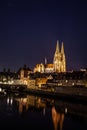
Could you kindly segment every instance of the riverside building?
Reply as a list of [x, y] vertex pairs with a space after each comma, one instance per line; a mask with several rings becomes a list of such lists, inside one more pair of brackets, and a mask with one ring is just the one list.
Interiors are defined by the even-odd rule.
[[46, 57], [45, 60], [45, 64], [41, 63], [42, 64], [37, 64], [34, 69], [34, 72], [46, 73], [59, 72], [57, 73], [62, 72], [66, 72], [66, 59], [64, 49], [64, 45], [62, 41], [61, 50], [59, 47], [59, 41], [57, 40], [56, 48], [53, 59], [53, 63], [52, 64], [48, 64], [47, 61]]

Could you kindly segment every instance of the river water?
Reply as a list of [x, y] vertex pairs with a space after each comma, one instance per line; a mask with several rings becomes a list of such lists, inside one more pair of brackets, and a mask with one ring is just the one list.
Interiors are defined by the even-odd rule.
[[9, 94], [11, 95], [0, 96], [0, 125], [2, 128], [17, 129], [23, 128], [24, 130], [28, 129], [29, 130], [87, 130], [87, 103], [71, 101], [69, 101], [58, 99], [53, 99], [45, 97], [41, 97], [34, 95], [17, 95]]

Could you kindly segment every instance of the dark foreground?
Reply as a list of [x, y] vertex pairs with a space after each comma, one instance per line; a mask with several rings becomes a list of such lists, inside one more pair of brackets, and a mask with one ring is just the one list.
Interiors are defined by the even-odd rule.
[[45, 96], [41, 96], [34, 93], [33, 94], [29, 94], [21, 93], [22, 94], [14, 93], [10, 93], [2, 96], [0, 96], [0, 124], [1, 128], [6, 129], [20, 129], [41, 130], [78, 130], [76, 129], [83, 130], [83, 129], [86, 130], [87, 128], [87, 103], [81, 102], [76, 101], [76, 102], [69, 100], [63, 100], [61, 95], [61, 98], [54, 98], [52, 97], [50, 98], [44, 95]]

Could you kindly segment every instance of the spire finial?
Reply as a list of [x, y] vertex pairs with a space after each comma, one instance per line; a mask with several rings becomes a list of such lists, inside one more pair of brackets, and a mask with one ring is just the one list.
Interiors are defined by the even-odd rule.
[[63, 55], [64, 53], [64, 45], [62, 41], [61, 52]]
[[56, 48], [56, 52], [59, 52], [59, 40], [57, 40]]
[[47, 63], [47, 58], [45, 56], [45, 66]]

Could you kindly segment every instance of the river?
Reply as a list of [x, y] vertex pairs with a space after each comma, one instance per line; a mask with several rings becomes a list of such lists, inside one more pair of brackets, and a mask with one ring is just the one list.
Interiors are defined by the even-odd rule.
[[29, 130], [87, 130], [87, 103], [83, 102], [77, 102], [69, 101], [58, 99], [49, 98], [45, 97], [41, 97], [34, 95], [30, 95], [26, 94], [22, 95], [14, 94], [7, 95], [0, 96], [0, 125], [2, 128], [17, 129], [23, 128], [24, 130], [28, 129]]

